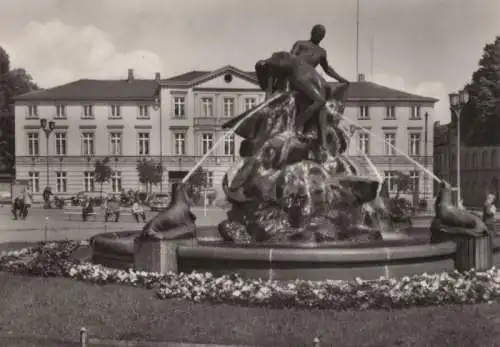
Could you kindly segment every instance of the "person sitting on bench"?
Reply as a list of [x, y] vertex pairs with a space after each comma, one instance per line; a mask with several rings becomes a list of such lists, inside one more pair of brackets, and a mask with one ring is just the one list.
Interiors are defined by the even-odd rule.
[[142, 218], [142, 222], [146, 222], [146, 216], [143, 207], [140, 202], [139, 199], [136, 199], [132, 207], [132, 213], [134, 216], [138, 224], [140, 222], [140, 218]]

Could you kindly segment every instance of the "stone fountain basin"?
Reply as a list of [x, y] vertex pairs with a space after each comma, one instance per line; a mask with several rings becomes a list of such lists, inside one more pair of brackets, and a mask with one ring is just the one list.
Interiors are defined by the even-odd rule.
[[[197, 229], [198, 239], [191, 242], [179, 242], [175, 249], [177, 271], [187, 273], [194, 271], [201, 272], [210, 272], [216, 275], [236, 273], [245, 278], [256, 278], [278, 280], [294, 280], [298, 278], [306, 280], [351, 280], [357, 277], [365, 279], [375, 279], [383, 276], [398, 277], [424, 273], [433, 273], [454, 270], [455, 242], [446, 242], [429, 245], [429, 233], [427, 227], [418, 228], [400, 238], [355, 245], [343, 242], [333, 242], [322, 244], [283, 244], [263, 243], [242, 245], [220, 241], [216, 236], [216, 227], [202, 227]], [[105, 233], [94, 236], [91, 243], [93, 262], [107, 266], [122, 269], [136, 268], [135, 261], [137, 251], [134, 245], [134, 239], [140, 234], [139, 230], [113, 233]], [[500, 240], [496, 240], [495, 246], [500, 258]], [[151, 241], [159, 243], [171, 241]]]

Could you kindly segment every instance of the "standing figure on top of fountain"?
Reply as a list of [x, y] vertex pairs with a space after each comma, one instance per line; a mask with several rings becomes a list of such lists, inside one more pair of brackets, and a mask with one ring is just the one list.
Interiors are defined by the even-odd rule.
[[349, 81], [338, 74], [328, 63], [326, 51], [319, 44], [325, 35], [325, 28], [321, 25], [316, 25], [312, 28], [310, 41], [297, 41], [293, 47], [291, 53], [283, 52], [274, 53], [271, 58], [257, 62], [255, 67], [260, 86], [264, 90], [269, 94], [277, 90], [284, 91], [287, 80], [290, 84], [291, 89], [306, 97], [310, 103], [306, 109], [296, 118], [296, 128], [299, 133], [303, 132], [303, 127], [311, 117], [315, 115], [326, 103], [332, 92], [330, 88], [326, 82], [316, 70], [317, 65], [321, 65], [326, 74], [342, 83], [348, 85]]

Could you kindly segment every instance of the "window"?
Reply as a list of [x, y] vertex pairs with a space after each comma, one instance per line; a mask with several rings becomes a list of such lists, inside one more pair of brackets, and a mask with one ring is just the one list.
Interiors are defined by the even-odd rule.
[[213, 178], [214, 176], [213, 171], [204, 171], [205, 174], [206, 186], [205, 188], [212, 188], [213, 186]]
[[359, 109], [359, 117], [358, 119], [362, 120], [366, 120], [370, 119], [369, 112], [369, 106], [360, 106]]
[[466, 153], [465, 156], [464, 165], [465, 163], [464, 168], [468, 169], [466, 168], [470, 168], [470, 158], [469, 153]]
[[[476, 169], [478, 165], [477, 160], [478, 162], [477, 154], [476, 152], [473, 152], [472, 157], [472, 168]], [[454, 159], [454, 156], [453, 157]]]
[[150, 153], [150, 134], [147, 132], [140, 132], [142, 133], [138, 133], [138, 155], [149, 155]]
[[94, 155], [94, 133], [88, 132], [86, 133], [82, 133], [82, 155], [87, 156]]
[[84, 105], [83, 108], [83, 118], [94, 118], [93, 110], [93, 106], [91, 105]]
[[65, 132], [56, 132], [55, 134], [56, 154], [57, 155], [66, 155], [67, 153], [67, 136]]
[[184, 119], [185, 117], [185, 97], [183, 96], [176, 96], [173, 98], [174, 110], [174, 118], [180, 119]]
[[122, 153], [122, 147], [121, 142], [122, 134], [119, 132], [111, 132], [110, 135], [110, 146], [111, 144], [110, 153], [112, 155], [121, 155]]
[[59, 119], [65, 119], [66, 117], [66, 105], [61, 104], [57, 104], [59, 105], [56, 105], [56, 118]]
[[386, 118], [384, 119], [391, 120], [395, 120], [396, 118], [396, 107], [394, 106], [387, 106], [386, 109]]
[[411, 188], [414, 192], [418, 192], [420, 189], [420, 172], [415, 170], [414, 171], [410, 171], [410, 175]]
[[482, 157], [481, 168], [487, 168], [488, 165], [487, 152], [485, 149], [482, 153]]
[[490, 155], [490, 168], [494, 168], [498, 167], [496, 165], [496, 161], [497, 153], [496, 149], [493, 149]]
[[411, 133], [409, 137], [409, 155], [414, 156], [420, 156], [421, 138], [421, 134], [419, 133]]
[[364, 132], [360, 133], [359, 134], [359, 140], [358, 147], [359, 151], [365, 154], [369, 155], [369, 134]]
[[56, 172], [56, 192], [59, 193], [66, 193], [67, 191], [67, 173], [65, 172], [59, 171], [61, 172]]
[[421, 106], [419, 105], [412, 105], [410, 108], [410, 119], [413, 120], [421, 120]]
[[111, 178], [112, 189], [112, 193], [120, 193], [122, 189], [122, 183], [121, 172], [113, 172]]
[[244, 99], [244, 103], [245, 111], [253, 108], [257, 105], [257, 101], [256, 98], [252, 97], [247, 97]]
[[230, 117], [234, 116], [234, 100], [235, 99], [226, 97], [226, 98], [223, 99], [223, 113], [225, 117]]
[[121, 118], [121, 106], [119, 105], [112, 105], [110, 106], [111, 110], [111, 118]]
[[174, 138], [175, 144], [174, 142], [175, 154], [178, 155], [185, 155], [186, 153], [186, 134], [183, 132], [177, 132], [174, 134]]
[[393, 171], [384, 171], [384, 174], [385, 180], [387, 183], [387, 185], [389, 192], [393, 193], [397, 191], [396, 176], [395, 172]]
[[396, 146], [396, 133], [394, 132], [388, 132], [384, 134], [385, 146], [385, 155], [395, 155], [395, 151], [394, 147]]
[[28, 155], [33, 156], [39, 156], [39, 133], [37, 132], [30, 132], [27, 134], [28, 138]]
[[29, 191], [32, 193], [39, 193], [40, 191], [40, 176], [39, 172], [29, 172]]
[[202, 136], [202, 155], [204, 155], [209, 152], [213, 145], [213, 134], [209, 133], [203, 133]]
[[224, 155], [234, 155], [235, 153], [235, 138], [234, 134], [230, 136], [225, 138], [224, 141]]
[[84, 191], [87, 192], [94, 192], [95, 190], [94, 172], [92, 171], [88, 171], [84, 172]]
[[149, 111], [149, 105], [139, 105], [139, 114], [138, 118], [144, 119], [148, 119], [150, 118]]
[[27, 107], [27, 117], [30, 118], [37, 118], [39, 117], [38, 113], [38, 109], [37, 105], [30, 105], [28, 106]]
[[209, 97], [204, 97], [201, 99], [202, 111], [202, 116], [205, 117], [213, 117], [213, 99]]

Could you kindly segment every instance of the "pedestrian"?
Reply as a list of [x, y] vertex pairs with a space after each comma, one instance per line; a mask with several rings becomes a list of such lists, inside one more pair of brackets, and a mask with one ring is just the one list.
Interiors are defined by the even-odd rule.
[[141, 217], [143, 222], [146, 222], [146, 217], [143, 206], [140, 204], [139, 199], [136, 198], [134, 203], [132, 207], [132, 213], [134, 216], [138, 224], [140, 221], [140, 217]]
[[494, 203], [496, 198], [494, 194], [488, 194], [485, 202], [483, 208], [483, 220], [485, 224], [494, 236], [496, 233], [496, 207]]
[[90, 197], [85, 197], [83, 201], [82, 208], [82, 217], [83, 221], [87, 221], [88, 216], [94, 212], [93, 207], [93, 199], [89, 198]]
[[28, 214], [28, 209], [31, 208], [32, 202], [32, 194], [26, 189], [25, 188], [23, 193], [24, 199], [24, 218], [26, 218]]

